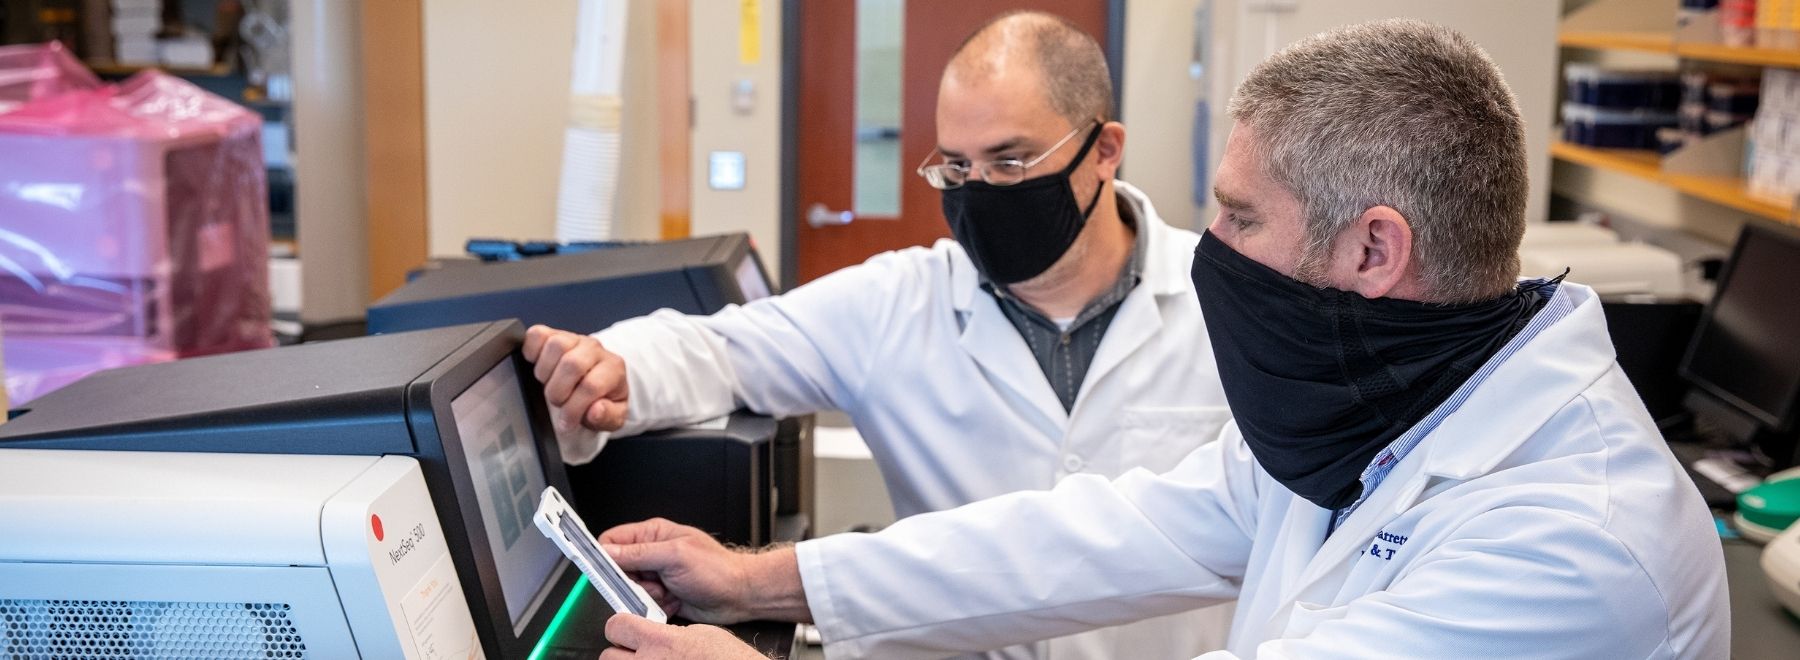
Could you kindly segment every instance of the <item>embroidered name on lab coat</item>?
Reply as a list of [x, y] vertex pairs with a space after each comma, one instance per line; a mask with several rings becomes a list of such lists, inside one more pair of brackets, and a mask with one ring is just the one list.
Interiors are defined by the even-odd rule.
[[1379, 557], [1385, 561], [1391, 561], [1398, 548], [1406, 543], [1407, 537], [1386, 532], [1382, 530], [1377, 533], [1368, 551], [1369, 556]]

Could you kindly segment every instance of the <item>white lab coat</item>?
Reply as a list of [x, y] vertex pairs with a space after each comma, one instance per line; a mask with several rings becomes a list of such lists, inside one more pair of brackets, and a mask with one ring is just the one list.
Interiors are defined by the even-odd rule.
[[[988, 293], [980, 290], [975, 269], [955, 241], [885, 253], [779, 296], [701, 317], [665, 311], [623, 322], [596, 335], [605, 347], [625, 358], [630, 391], [628, 421], [621, 435], [716, 417], [740, 406], [765, 414], [788, 415], [835, 408], [847, 412], [873, 454], [899, 517], [945, 509], [1014, 491], [1048, 489], [1072, 473], [1111, 479], [1138, 465], [1160, 473], [1173, 467], [1196, 446], [1213, 438], [1229, 417], [1189, 272], [1198, 234], [1166, 226], [1141, 191], [1118, 181], [1119, 201], [1135, 206], [1139, 230], [1149, 232], [1141, 283], [1122, 302], [1094, 357], [1072, 410], [1066, 413], [1025, 342]], [[1011, 650], [1006, 658], [1120, 658], [1188, 654], [1222, 645], [1230, 612], [1213, 610]], [[826, 548], [813, 559], [855, 571], [867, 563]]]
[[1590, 288], [1564, 283], [1556, 295], [1575, 308], [1512, 355], [1402, 461], [1328, 539], [1327, 512], [1288, 491], [1259, 468], [1233, 425], [1166, 475], [1138, 469], [1113, 482], [1086, 475], [1065, 480], [1052, 491], [1016, 494], [899, 522], [879, 535], [841, 535], [801, 544], [798, 554], [807, 598], [833, 656], [887, 658], [933, 657], [1178, 610], [1221, 599], [1239, 599], [1228, 650], [1202, 655], [1203, 660], [1234, 658], [1727, 658], [1729, 615], [1721, 547], [1703, 501], [1667, 448], [1615, 360], [1598, 301]]

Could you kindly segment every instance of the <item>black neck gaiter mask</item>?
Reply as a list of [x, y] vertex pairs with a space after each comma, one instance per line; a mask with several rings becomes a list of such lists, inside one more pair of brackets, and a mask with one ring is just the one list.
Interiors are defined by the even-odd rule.
[[1354, 503], [1361, 495], [1360, 477], [1378, 452], [1434, 410], [1516, 334], [1546, 301], [1557, 281], [1524, 283], [1515, 292], [1490, 301], [1459, 305], [1441, 305], [1385, 298], [1369, 299], [1352, 292], [1311, 286], [1288, 277], [1236, 252], [1208, 231], [1198, 245], [1191, 271], [1229, 407], [1250, 450], [1264, 470], [1292, 491], [1324, 509], [1337, 510]]
[[995, 284], [1008, 285], [1028, 280], [1048, 270], [1074, 244], [1106, 185], [1101, 181], [1084, 208], [1079, 206], [1070, 179], [1096, 141], [1102, 126], [1095, 125], [1073, 159], [1062, 171], [1002, 187], [974, 178], [957, 188], [941, 191], [942, 209], [953, 235], [982, 275]]

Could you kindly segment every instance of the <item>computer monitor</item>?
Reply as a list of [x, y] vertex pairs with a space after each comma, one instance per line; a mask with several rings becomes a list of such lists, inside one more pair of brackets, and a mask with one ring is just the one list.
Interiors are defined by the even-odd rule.
[[1736, 439], [1751, 442], [1764, 456], [1772, 469], [1794, 464], [1797, 405], [1800, 401], [1800, 341], [1796, 341], [1796, 328], [1800, 328], [1800, 236], [1789, 230], [1753, 223], [1745, 227], [1720, 278], [1714, 300], [1707, 306], [1682, 365], [1681, 374], [1694, 385], [1698, 394], [1689, 400], [1698, 413]]
[[139, 452], [400, 456], [416, 458], [483, 648], [491, 658], [525, 658], [539, 644], [576, 585], [580, 573], [530, 522], [536, 499], [547, 485], [569, 490], [540, 388], [517, 353], [525, 329], [515, 321], [501, 321], [230, 354], [101, 372], [41, 398], [0, 429], [0, 449], [129, 450]]

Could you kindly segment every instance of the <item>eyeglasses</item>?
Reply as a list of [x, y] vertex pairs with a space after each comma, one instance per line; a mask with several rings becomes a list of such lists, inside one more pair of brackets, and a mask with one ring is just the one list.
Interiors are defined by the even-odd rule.
[[[1011, 158], [979, 163], [978, 167], [981, 179], [992, 185], [1007, 186], [1017, 184], [1025, 180], [1028, 170], [1040, 163], [1090, 126], [1098, 130], [1099, 120], [1095, 119], [1071, 131], [1042, 154], [1028, 161]], [[948, 190], [962, 187], [974, 170], [969, 164], [949, 163], [927, 164], [941, 153], [935, 148], [915, 171], [932, 187], [941, 190]]]

